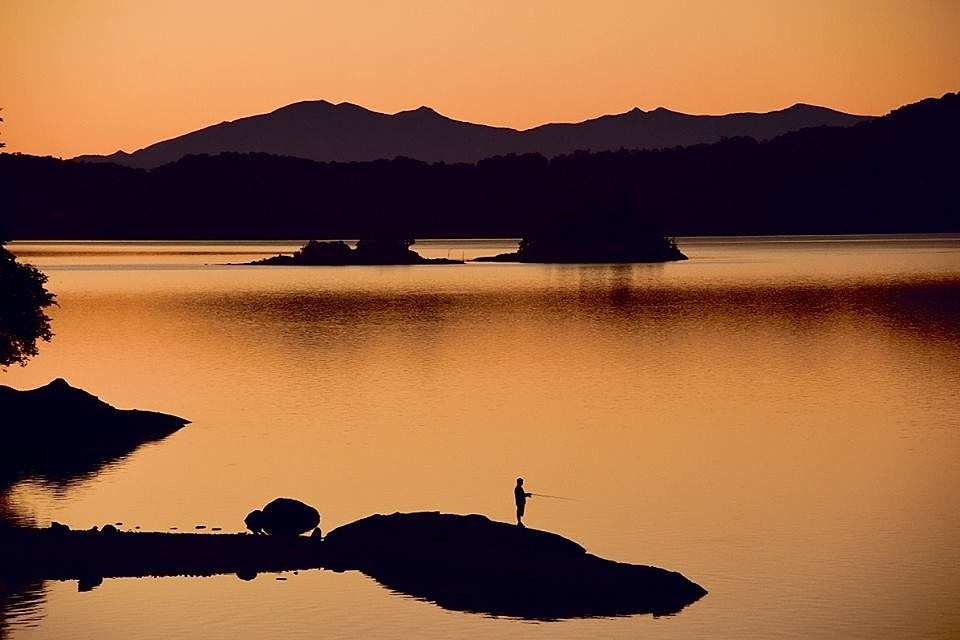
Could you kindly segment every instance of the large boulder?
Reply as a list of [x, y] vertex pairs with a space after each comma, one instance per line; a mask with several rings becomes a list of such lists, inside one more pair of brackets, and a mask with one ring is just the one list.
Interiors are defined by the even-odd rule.
[[290, 498], [281, 497], [270, 502], [261, 510], [255, 510], [248, 514], [244, 521], [246, 527], [255, 533], [266, 533], [279, 536], [296, 536], [316, 528], [320, 521], [320, 514], [316, 509], [300, 501]]

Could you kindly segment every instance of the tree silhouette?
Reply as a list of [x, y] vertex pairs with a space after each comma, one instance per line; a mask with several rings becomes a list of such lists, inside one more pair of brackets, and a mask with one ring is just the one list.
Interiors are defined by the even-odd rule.
[[49, 341], [52, 337], [49, 318], [43, 309], [55, 304], [55, 296], [44, 288], [48, 277], [31, 265], [18, 263], [14, 255], [7, 250], [0, 240], [0, 370], [12, 364], [25, 365], [29, 359], [37, 354], [37, 340]]

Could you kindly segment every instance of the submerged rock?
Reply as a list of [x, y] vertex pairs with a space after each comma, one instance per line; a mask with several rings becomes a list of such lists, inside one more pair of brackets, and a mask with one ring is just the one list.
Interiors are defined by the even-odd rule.
[[479, 515], [460, 516], [433, 512], [371, 516], [331, 531], [324, 540], [326, 567], [338, 570], [358, 569], [391, 589], [429, 600], [450, 609], [535, 619], [547, 619], [651, 613], [657, 615], [674, 614], [708, 592], [679, 573], [655, 567], [618, 563], [588, 554], [583, 547], [556, 534], [493, 521]]
[[255, 510], [248, 514], [244, 520], [245, 526], [254, 533], [266, 533], [279, 536], [296, 536], [316, 528], [320, 521], [320, 514], [316, 509], [300, 501], [289, 498], [277, 498], [269, 503], [261, 510]]

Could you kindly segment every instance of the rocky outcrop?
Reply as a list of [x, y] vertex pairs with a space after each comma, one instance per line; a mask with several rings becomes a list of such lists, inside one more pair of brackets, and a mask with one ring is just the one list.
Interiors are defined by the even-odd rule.
[[583, 547], [556, 534], [493, 521], [479, 515], [453, 515], [433, 512], [371, 516], [331, 531], [325, 540], [326, 567], [338, 570], [357, 569], [391, 589], [429, 600], [449, 609], [534, 619], [547, 619], [651, 613], [657, 615], [673, 614], [708, 592], [680, 574], [660, 568], [614, 562], [587, 553]]
[[151, 411], [117, 409], [84, 390], [70, 386], [65, 380], [59, 378], [40, 388], [23, 391], [0, 385], [0, 415], [3, 421], [0, 431], [0, 485], [24, 476], [39, 476], [54, 480], [63, 480], [82, 476], [96, 470], [99, 466], [129, 453], [143, 443], [164, 438], [190, 422], [184, 418]]
[[578, 544], [555, 534], [489, 520], [481, 515], [454, 515], [431, 512], [371, 516], [331, 531], [323, 541], [319, 536], [182, 533], [150, 533], [94, 530], [72, 531], [60, 524], [47, 529], [0, 527], [0, 549], [17, 549], [0, 563], [0, 581], [23, 582], [40, 579], [76, 579], [80, 588], [92, 588], [107, 577], [234, 574], [247, 581], [260, 572], [323, 568], [339, 571], [360, 570], [388, 588], [455, 610], [538, 620], [640, 614], [666, 615], [676, 613], [708, 592], [682, 575], [662, 568], [613, 562], [590, 554]]

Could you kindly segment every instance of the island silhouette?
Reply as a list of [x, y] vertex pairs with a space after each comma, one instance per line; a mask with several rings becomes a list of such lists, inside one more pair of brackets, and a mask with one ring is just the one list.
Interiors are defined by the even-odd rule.
[[463, 260], [455, 260], [447, 258], [426, 259], [409, 248], [416, 242], [411, 238], [380, 235], [359, 240], [354, 249], [343, 241], [324, 242], [311, 240], [291, 255], [283, 254], [254, 261], [247, 264], [258, 265], [346, 266], [351, 265], [403, 265], [426, 264], [462, 264]]

